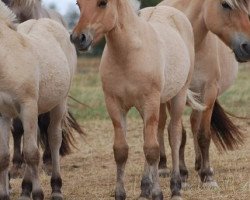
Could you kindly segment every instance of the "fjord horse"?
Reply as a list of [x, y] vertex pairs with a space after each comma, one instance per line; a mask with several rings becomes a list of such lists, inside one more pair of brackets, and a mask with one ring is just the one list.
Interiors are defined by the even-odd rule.
[[[10, 7], [12, 11], [16, 14], [19, 22], [23, 22], [31, 19], [48, 18], [52, 19], [67, 27], [65, 22], [60, 14], [53, 10], [45, 9], [42, 5], [41, 0], [25, 0], [27, 1], [19, 0], [4, 0], [3, 2]], [[21, 142], [23, 134], [23, 128], [21, 120], [16, 117], [13, 121], [12, 133], [14, 141], [14, 151], [12, 160], [13, 164], [10, 170], [10, 177], [13, 178], [20, 176], [22, 177], [23, 165], [24, 160], [23, 155], [21, 149]], [[49, 117], [49, 113], [45, 113], [38, 116], [38, 122], [40, 133], [39, 141], [44, 149], [43, 157], [44, 169], [47, 173], [51, 173], [51, 165], [52, 161], [51, 158], [51, 154], [48, 141], [48, 128], [50, 120]], [[64, 125], [62, 133], [63, 135], [62, 144], [60, 150], [60, 155], [63, 156], [68, 155], [72, 151], [72, 147], [74, 147], [74, 137], [73, 132], [74, 130], [81, 135], [85, 134], [81, 128], [70, 112], [68, 112], [68, 119], [70, 126], [68, 127]]]
[[[238, 62], [245, 62], [250, 60], [250, 41], [249, 0], [165, 0], [158, 5], [167, 5], [172, 6], [180, 10], [187, 16], [191, 23], [194, 31], [195, 45], [195, 60], [194, 75], [191, 82], [190, 89], [201, 94], [203, 104], [207, 107], [205, 111], [193, 111], [190, 120], [194, 139], [196, 155], [195, 164], [195, 168], [199, 173], [203, 185], [211, 187], [218, 187], [217, 183], [213, 177], [213, 171], [210, 165], [209, 152], [210, 142], [212, 138], [218, 150], [233, 150], [243, 143], [243, 135], [237, 126], [232, 122], [218, 102], [217, 98], [220, 95], [233, 84], [236, 78], [238, 70]], [[163, 135], [166, 121], [163, 119], [159, 125], [158, 131], [161, 149], [161, 157], [159, 165], [160, 171], [166, 174], [166, 158]], [[183, 182], [186, 182], [188, 174], [184, 159], [184, 151], [186, 136], [186, 132], [183, 128], [183, 139], [180, 152], [180, 166]], [[160, 111], [166, 120], [166, 108], [164, 108]]]
[[126, 115], [130, 108], [134, 107], [139, 111], [144, 123], [144, 145], [145, 163], [144, 174], [141, 183], [141, 192], [140, 199], [151, 198], [155, 200], [163, 200], [163, 195], [158, 180], [158, 167], [160, 152], [157, 136], [157, 129], [159, 118], [159, 111], [162, 104], [169, 103], [171, 119], [169, 128], [170, 142], [172, 153], [173, 168], [171, 180], [171, 190], [173, 199], [180, 198], [181, 180], [179, 166], [179, 150], [181, 142], [181, 117], [187, 101], [194, 109], [202, 110], [203, 108], [193, 97], [193, 93], [188, 89], [193, 70], [194, 54], [194, 45], [192, 27], [186, 17], [179, 11], [170, 7], [161, 6], [144, 9], [140, 11], [140, 18], [133, 9], [131, 2], [136, 3], [138, 1], [122, 0], [77, 0], [80, 9], [81, 15], [80, 19], [71, 36], [71, 39], [79, 50], [87, 50], [101, 38], [105, 35], [107, 43], [101, 60], [100, 71], [107, 109], [114, 126], [114, 155], [117, 167], [117, 178], [115, 194], [115, 200], [122, 200], [126, 198], [126, 193], [124, 187], [124, 172], [129, 150], [126, 140]]
[[73, 75], [76, 67], [77, 59], [75, 49], [70, 41], [68, 32], [63, 26], [56, 22], [48, 19], [30, 20], [21, 24], [16, 24], [16, 15], [0, 0], [0, 29], [1, 35], [0, 40], [1, 44], [0, 57], [0, 162], [0, 199], [9, 199], [8, 169], [10, 156], [9, 153], [9, 134], [11, 127], [11, 119], [18, 117], [21, 119], [24, 131], [23, 146], [23, 151], [26, 167], [22, 185], [22, 191], [20, 200], [25, 200], [29, 199], [32, 192], [32, 199], [43, 200], [44, 196], [39, 179], [38, 166], [40, 158], [37, 142], [37, 127], [38, 115], [43, 113], [50, 112], [50, 121], [48, 129], [49, 146], [51, 151], [52, 163], [52, 175], [51, 177], [52, 199], [63, 200], [61, 192], [62, 181], [60, 173], [59, 152], [62, 141], [62, 128], [63, 124], [67, 124], [67, 99]]

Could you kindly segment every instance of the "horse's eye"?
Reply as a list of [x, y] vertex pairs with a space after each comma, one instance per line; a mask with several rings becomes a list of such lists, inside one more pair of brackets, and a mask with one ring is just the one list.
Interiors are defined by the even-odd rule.
[[106, 8], [108, 1], [106, 0], [102, 0], [98, 2], [98, 7], [102, 8]]
[[222, 4], [221, 4], [224, 9], [232, 10], [232, 7], [226, 2], [222, 2]]

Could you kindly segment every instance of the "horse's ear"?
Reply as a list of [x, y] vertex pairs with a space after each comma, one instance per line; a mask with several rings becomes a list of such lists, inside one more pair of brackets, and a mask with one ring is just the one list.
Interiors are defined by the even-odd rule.
[[141, 2], [140, 0], [129, 0], [131, 4], [136, 12], [140, 10]]

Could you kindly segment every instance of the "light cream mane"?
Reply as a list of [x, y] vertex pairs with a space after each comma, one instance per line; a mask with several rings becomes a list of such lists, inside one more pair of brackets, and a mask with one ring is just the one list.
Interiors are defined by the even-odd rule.
[[6, 21], [6, 22], [11, 24], [16, 21], [16, 16], [1, 0], [0, 3], [0, 20], [2, 20]]
[[235, 9], [239, 9], [247, 13], [249, 13], [248, 8], [248, 3], [247, 1], [249, 0], [225, 0], [225, 2], [227, 2], [231, 7]]

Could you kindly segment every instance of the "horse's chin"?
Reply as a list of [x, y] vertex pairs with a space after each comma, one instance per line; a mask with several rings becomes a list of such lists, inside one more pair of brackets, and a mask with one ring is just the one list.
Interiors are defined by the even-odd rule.
[[235, 57], [237, 61], [237, 62], [242, 63], [248, 62], [248, 59], [242, 57], [236, 54], [235, 53]]
[[92, 44], [94, 43], [90, 42], [89, 44], [82, 46], [84, 45], [79, 45], [76, 47], [79, 52], [87, 52], [91, 51], [92, 47]]

